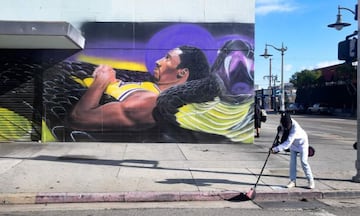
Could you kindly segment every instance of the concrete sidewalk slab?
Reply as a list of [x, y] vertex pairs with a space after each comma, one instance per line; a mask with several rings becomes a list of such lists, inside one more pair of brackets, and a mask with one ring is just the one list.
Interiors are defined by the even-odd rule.
[[[0, 201], [5, 204], [36, 203], [81, 202], [146, 202], [224, 200], [242, 201], [246, 199], [245, 194], [254, 186], [274, 138], [274, 129], [277, 125], [279, 117], [275, 114], [269, 114], [268, 120], [262, 128], [261, 137], [255, 140], [255, 144], [196, 144], [174, 143], [51, 143], [47, 144], [31, 143], [0, 143]], [[312, 190], [304, 188], [307, 184], [300, 166], [298, 166], [298, 187], [290, 189], [284, 187], [288, 182], [289, 153], [281, 153], [270, 156], [256, 189], [257, 195], [255, 200], [279, 200], [307, 198], [307, 199], [335, 197], [360, 197], [360, 184], [350, 180], [355, 174], [354, 164], [357, 152], [352, 149], [352, 141], [345, 135], [320, 132], [310, 130], [309, 135], [311, 142], [316, 147], [316, 155], [309, 160], [315, 177], [316, 189]], [[354, 120], [346, 120], [344, 124], [355, 124]], [[298, 121], [306, 121], [305, 117], [300, 116]], [[311, 128], [312, 124], [304, 125]]]

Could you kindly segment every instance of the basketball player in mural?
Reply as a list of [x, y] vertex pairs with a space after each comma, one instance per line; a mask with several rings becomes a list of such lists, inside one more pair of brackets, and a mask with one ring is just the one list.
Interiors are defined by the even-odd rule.
[[[96, 131], [99, 130], [105, 131], [122, 130], [143, 130], [153, 127], [156, 123], [152, 114], [153, 110], [156, 106], [157, 99], [160, 93], [174, 86], [185, 84], [188, 81], [197, 80], [209, 77], [210, 70], [206, 56], [200, 49], [189, 46], [181, 46], [170, 51], [162, 58], [156, 61], [156, 66], [154, 70], [154, 83], [150, 82], [129, 83], [116, 79], [116, 71], [109, 66], [103, 65], [98, 66], [93, 73], [93, 80], [85, 93], [74, 107], [69, 118], [71, 127], [78, 130]], [[117, 99], [118, 101], [108, 103], [101, 105], [99, 103], [103, 93], [108, 93]], [[216, 85], [213, 90], [214, 94], [210, 96], [212, 100], [218, 92]], [[113, 91], [108, 87], [112, 85], [116, 85]], [[210, 93], [208, 93], [207, 100]]]
[[[203, 52], [195, 47], [181, 46], [170, 51], [162, 58], [157, 60], [153, 75], [147, 73], [114, 69], [104, 65], [98, 66], [83, 62], [63, 62], [48, 72], [49, 78], [44, 84], [44, 90], [45, 106], [50, 133], [54, 135], [57, 140], [70, 141], [113, 141], [144, 142], [217, 142], [252, 142], [253, 136], [252, 114], [251, 109], [252, 105], [253, 71], [252, 57], [248, 48], [238, 48], [239, 44], [244, 45], [241, 41], [233, 41], [224, 45], [211, 69]], [[54, 86], [61, 86], [62, 90], [66, 89], [65, 94], [54, 93]]]

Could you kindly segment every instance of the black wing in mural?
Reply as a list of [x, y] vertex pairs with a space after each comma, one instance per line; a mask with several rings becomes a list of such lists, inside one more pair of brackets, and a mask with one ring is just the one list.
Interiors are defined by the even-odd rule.
[[[67, 127], [67, 118], [72, 109], [88, 88], [81, 83], [86, 79], [92, 77], [92, 74], [97, 65], [84, 62], [80, 62], [64, 61], [45, 71], [44, 76], [43, 89], [43, 97], [44, 111], [46, 119], [46, 123], [51, 135], [55, 136], [55, 140], [64, 141], [130, 141], [137, 142], [147, 140], [154, 137], [154, 135], [148, 136], [147, 132], [119, 131], [93, 132], [73, 130], [69, 127]], [[127, 82], [151, 81], [152, 77], [149, 73], [115, 69], [117, 78]], [[103, 94], [100, 104], [103, 104], [117, 100], [115, 98], [107, 94]]]

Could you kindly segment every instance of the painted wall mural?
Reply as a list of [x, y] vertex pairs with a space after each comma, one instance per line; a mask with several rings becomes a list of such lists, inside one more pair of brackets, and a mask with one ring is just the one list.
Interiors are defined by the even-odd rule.
[[72, 142], [92, 141], [109, 142], [181, 142], [204, 143], [253, 143], [254, 59], [254, 24], [228, 23], [154, 23], [91, 22], [83, 24], [82, 29], [86, 42], [85, 50], [44, 70], [42, 74], [42, 105], [41, 109], [42, 123], [41, 139], [45, 142], [57, 141]]
[[19, 49], [9, 50], [11, 49], [0, 49], [0, 142], [31, 141], [37, 141], [41, 140], [42, 134], [43, 114], [42, 109], [43, 105], [42, 100], [42, 94], [43, 88], [42, 75], [45, 70], [75, 53], [75, 50], [41, 50]]

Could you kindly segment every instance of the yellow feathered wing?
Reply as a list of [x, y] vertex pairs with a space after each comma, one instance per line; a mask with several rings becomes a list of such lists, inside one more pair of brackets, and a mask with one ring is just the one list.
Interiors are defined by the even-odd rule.
[[194, 103], [182, 106], [176, 114], [176, 119], [182, 128], [225, 136], [234, 142], [253, 143], [253, 127], [252, 116], [249, 112], [254, 100], [249, 99], [239, 104], [231, 104], [221, 101], [218, 97], [213, 101], [202, 103]]

